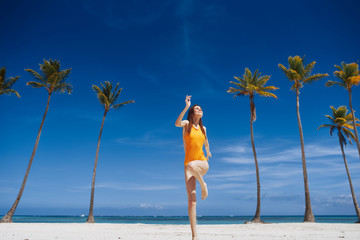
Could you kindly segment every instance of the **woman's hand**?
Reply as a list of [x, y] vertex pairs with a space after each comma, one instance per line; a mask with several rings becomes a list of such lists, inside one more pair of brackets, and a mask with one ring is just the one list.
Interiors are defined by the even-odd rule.
[[206, 159], [207, 157], [207, 161], [209, 161], [209, 158], [213, 158], [212, 157], [211, 153], [208, 153]]
[[186, 94], [185, 104], [186, 102], [186, 106], [188, 109], [191, 105], [191, 97], [193, 96], [189, 95], [191, 96], [187, 95]]

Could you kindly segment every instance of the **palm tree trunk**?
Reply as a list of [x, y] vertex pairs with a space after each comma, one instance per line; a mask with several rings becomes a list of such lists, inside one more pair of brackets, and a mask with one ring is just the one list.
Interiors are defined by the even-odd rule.
[[87, 221], [87, 223], [94, 223], [93, 211], [94, 199], [95, 181], [97, 165], [99, 149], [100, 145], [101, 137], [103, 129], [105, 119], [107, 112], [106, 110], [103, 117], [103, 118], [101, 127], [99, 135], [97, 147], [95, 161], [93, 173], [92, 183], [91, 192], [90, 206], [89, 213]]
[[355, 136], [355, 140], [357, 144], [359, 156], [360, 158], [360, 146], [359, 139], [357, 131], [356, 123], [355, 119], [355, 115], [352, 105], [352, 92], [350, 88], [349, 90], [349, 105], [351, 110], [353, 123]]
[[22, 185], [15, 201], [13, 205], [9, 211], [2, 219], [0, 222], [3, 223], [10, 223], [12, 222], [12, 218], [16, 209], [18, 205], [24, 190], [28, 176], [34, 157], [35, 156], [38, 145], [40, 138], [44, 122], [48, 111], [51, 94], [52, 93], [49, 93], [47, 103], [46, 109], [38, 132], [34, 148], [30, 159], [28, 165], [26, 173], [24, 177]]
[[251, 222], [255, 222], [258, 223], [263, 222], [260, 218], [260, 199], [261, 201], [260, 194], [260, 183], [259, 170], [258, 165], [257, 158], [254, 141], [253, 127], [253, 123], [255, 119], [256, 115], [255, 114], [255, 106], [253, 100], [253, 96], [250, 96], [250, 103], [251, 115], [250, 124], [251, 136], [251, 140], [252, 148], [254, 156], [256, 170], [257, 188], [257, 203], [256, 212], [254, 217]]
[[340, 136], [340, 129], [338, 129], [338, 131], [339, 141], [343, 157], [346, 170], [349, 181], [351, 192], [353, 200], [354, 205], [358, 219], [358, 223], [360, 223], [360, 211], [359, 206], [356, 199], [356, 195], [355, 195], [353, 187], [349, 170], [343, 147], [343, 143]]
[[304, 222], [315, 222], [315, 219], [312, 211], [310, 197], [307, 174], [306, 163], [304, 145], [303, 133], [300, 115], [299, 104], [299, 88], [297, 88], [296, 91], [296, 99], [297, 117], [298, 121], [300, 138], [301, 146], [302, 159], [303, 173], [304, 180], [305, 196], [305, 205], [306, 203], [305, 209]]

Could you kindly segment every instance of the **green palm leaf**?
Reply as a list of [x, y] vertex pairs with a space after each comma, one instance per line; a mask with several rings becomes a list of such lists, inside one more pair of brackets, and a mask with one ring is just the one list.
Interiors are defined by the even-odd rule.
[[336, 85], [343, 87], [348, 90], [350, 90], [353, 85], [359, 85], [360, 83], [359, 66], [357, 63], [353, 63], [347, 64], [343, 62], [342, 61], [341, 66], [335, 65], [335, 66], [338, 71], [334, 71], [334, 76], [338, 78], [340, 80], [338, 81], [328, 81], [326, 84], [327, 87], [330, 87]]
[[303, 80], [304, 83], [311, 83], [315, 81], [317, 81], [330, 75], [327, 74], [315, 74]]
[[111, 106], [113, 107], [111, 108], [118, 109], [130, 103], [135, 103], [135, 101], [131, 100], [129, 101], [124, 102], [114, 105], [115, 106]]
[[116, 103], [120, 94], [122, 90], [122, 88], [119, 89], [119, 83], [117, 83], [113, 91], [113, 86], [109, 81], [105, 81], [105, 84], [101, 83], [100, 82], [101, 88], [95, 85], [92, 85], [92, 88], [97, 96], [100, 102], [104, 107], [106, 112], [110, 110], [111, 108], [118, 109], [125, 105], [129, 104], [130, 103], [134, 103], [134, 101], [133, 100], [120, 103]]
[[298, 56], [291, 57], [291, 55], [288, 59], [289, 68], [286, 68], [284, 65], [280, 64], [278, 65], [280, 69], [281, 70], [285, 73], [286, 77], [291, 81], [295, 81], [295, 82], [292, 86], [291, 90], [296, 90], [302, 88], [304, 84], [311, 83], [315, 81], [319, 80], [329, 75], [327, 74], [317, 74], [311, 75], [311, 73], [316, 63], [315, 61], [314, 61], [309, 64], [305, 66], [304, 65], [304, 57], [302, 58]]
[[69, 75], [72, 69], [60, 70], [60, 62], [57, 60], [44, 60], [43, 64], [40, 64], [40, 73], [37, 72], [31, 69], [24, 69], [28, 72], [38, 81], [31, 81], [26, 84], [35, 88], [39, 88], [43, 87], [47, 89], [50, 95], [54, 92], [64, 93], [66, 92], [70, 94], [73, 90], [71, 84], [64, 82]]
[[341, 142], [341, 143], [346, 145], [347, 143], [346, 138], [352, 145], [351, 139], [355, 139], [355, 137], [351, 130], [353, 129], [352, 120], [352, 115], [351, 113], [347, 114], [348, 110], [346, 106], [341, 106], [337, 108], [330, 106], [330, 107], [332, 111], [332, 116], [328, 115], [324, 115], [329, 119], [330, 123], [328, 124], [322, 124], [318, 129], [326, 127], [326, 128], [330, 128], [330, 135], [333, 135], [333, 131], [338, 128], [338, 132]]
[[28, 85], [34, 88], [40, 88], [42, 87], [47, 88], [47, 85], [39, 82], [34, 81], [30, 81], [25, 84]]
[[19, 76], [6, 78], [6, 69], [7, 68], [3, 67], [1, 68], [0, 69], [0, 95], [5, 94], [9, 94], [13, 93], [18, 97], [20, 97], [19, 93], [16, 90], [12, 89], [12, 87], [20, 77]]

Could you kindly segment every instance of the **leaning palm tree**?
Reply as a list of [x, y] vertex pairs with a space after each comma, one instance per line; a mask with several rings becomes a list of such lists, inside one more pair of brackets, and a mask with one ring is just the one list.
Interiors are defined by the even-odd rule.
[[300, 141], [301, 145], [302, 161], [304, 182], [305, 194], [305, 207], [304, 222], [314, 222], [315, 220], [312, 210], [311, 205], [307, 174], [305, 154], [304, 144], [303, 133], [301, 122], [299, 106], [299, 100], [300, 88], [302, 88], [304, 84], [311, 83], [315, 81], [319, 80], [329, 75], [327, 74], [318, 74], [310, 75], [315, 65], [315, 61], [305, 66], [304, 65], [304, 57], [302, 58], [298, 56], [292, 57], [291, 56], [288, 58], [289, 68], [287, 68], [281, 64], [277, 65], [285, 74], [288, 79], [294, 83], [291, 89], [296, 92], [296, 103], [297, 117], [299, 129]]
[[19, 79], [19, 76], [15, 77], [11, 77], [7, 78], [5, 77], [6, 73], [6, 69], [7, 68], [3, 67], [1, 68], [0, 69], [0, 95], [5, 94], [9, 94], [13, 93], [18, 97], [20, 97], [19, 93], [16, 90], [12, 89], [12, 85]]
[[355, 121], [355, 114], [352, 105], [352, 87], [360, 84], [359, 64], [353, 63], [347, 64], [343, 62], [342, 61], [341, 66], [334, 65], [339, 70], [334, 72], [334, 75], [341, 81], [328, 81], [326, 84], [327, 87], [332, 87], [330, 86], [336, 85], [340, 86], [346, 89], [349, 93], [349, 105], [352, 115], [352, 120], [354, 129], [355, 137], [355, 141], [357, 145], [359, 157], [360, 157], [360, 144]]
[[233, 93], [236, 95], [233, 97], [240, 96], [249, 96], [250, 102], [250, 123], [251, 139], [252, 147], [255, 163], [256, 170], [257, 188], [257, 203], [256, 212], [252, 222], [263, 222], [260, 218], [260, 180], [258, 163], [257, 158], [254, 141], [253, 123], [256, 119], [256, 111], [255, 107], [254, 98], [255, 94], [259, 94], [261, 96], [278, 98], [273, 93], [267, 92], [269, 91], [278, 89], [277, 87], [271, 86], [264, 86], [271, 77], [267, 75], [261, 76], [257, 69], [254, 74], [247, 68], [245, 68], [245, 72], [242, 78], [240, 77], [233, 77], [239, 82], [229, 82], [233, 84], [237, 87], [230, 87], [227, 93]]
[[105, 111], [104, 112], [103, 118], [100, 130], [96, 152], [95, 161], [93, 172], [92, 184], [91, 189], [91, 194], [89, 214], [88, 216], [87, 223], [94, 223], [93, 211], [94, 199], [95, 181], [97, 165], [100, 143], [105, 119], [107, 112], [111, 109], [118, 109], [125, 105], [130, 103], [134, 103], [133, 100], [120, 103], [116, 104], [116, 102], [122, 90], [122, 88], [119, 89], [119, 82], [113, 91], [112, 90], [113, 87], [111, 83], [105, 80], [105, 85], [101, 84], [102, 89], [94, 84], [92, 88], [95, 92], [100, 102], [104, 107]]
[[[359, 206], [357, 202], [352, 183], [350, 173], [348, 167], [347, 161], [345, 156], [344, 147], [347, 144], [346, 137], [352, 145], [351, 138], [355, 140], [354, 134], [350, 131], [355, 128], [352, 126], [353, 116], [351, 113], [347, 114], [348, 110], [345, 106], [341, 106], [336, 109], [331, 105], [332, 112], [332, 116], [328, 115], [324, 115], [330, 120], [331, 124], [323, 124], [317, 129], [324, 128], [330, 128], [330, 134], [331, 136], [336, 128], [338, 132], [339, 143], [342, 153], [347, 174], [349, 180], [350, 188], [352, 196], [355, 209], [358, 219], [357, 223], [360, 223], [360, 211]], [[359, 120], [355, 118], [355, 121], [359, 121]], [[360, 126], [357, 122], [356, 125]]]
[[32, 74], [36, 81], [27, 82], [27, 84], [35, 88], [45, 88], [48, 92], [48, 96], [46, 108], [40, 126], [37, 136], [35, 144], [27, 169], [23, 182], [17, 197], [13, 205], [7, 214], [2, 218], [1, 222], [12, 222], [12, 217], [22, 196], [30, 169], [37, 149], [44, 122], [48, 111], [51, 94], [55, 92], [64, 93], [66, 92], [70, 94], [72, 91], [72, 86], [68, 83], [64, 82], [69, 75], [72, 69], [60, 70], [60, 62], [56, 60], [54, 61], [50, 59], [49, 61], [45, 60], [43, 64], [40, 64], [40, 68], [41, 74], [31, 69], [24, 69], [28, 72]]

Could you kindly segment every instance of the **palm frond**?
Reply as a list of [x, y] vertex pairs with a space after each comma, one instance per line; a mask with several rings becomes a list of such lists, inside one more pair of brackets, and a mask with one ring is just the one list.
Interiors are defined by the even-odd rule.
[[330, 128], [334, 126], [330, 124], [323, 124], [319, 126], [317, 130], [319, 130], [321, 128], [328, 128], [326, 127]]
[[338, 128], [336, 126], [332, 126], [332, 128], [331, 126], [329, 132], [332, 137], [334, 131], [336, 131], [334, 130]]
[[353, 124], [346, 123], [341, 126], [343, 127], [351, 130], [355, 129], [354, 128]]
[[63, 82], [67, 77], [68, 79], [69, 74], [70, 74], [72, 69], [65, 69], [67, 70], [63, 70], [58, 73], [58, 79], [57, 81], [59, 82]]
[[113, 102], [116, 102], [118, 97], [119, 97], [120, 94], [122, 90], [122, 88], [119, 89], [113, 92], [115, 93], [116, 92], [115, 96], [113, 96]]
[[246, 82], [243, 78], [234, 76], [234, 78], [240, 82], [241, 84], [245, 85], [246, 83]]
[[288, 61], [289, 65], [289, 69], [291, 69], [296, 72], [299, 76], [301, 79], [304, 74], [304, 67], [303, 62], [304, 64], [304, 58], [302, 58], [299, 56], [295, 56], [293, 57], [289, 56]]
[[343, 131], [343, 132], [346, 137], [351, 145], [352, 145], [352, 143], [351, 139], [355, 140], [355, 137], [353, 133], [349, 130], [345, 128], [341, 130]]
[[352, 85], [356, 85], [356, 86], [360, 84], [360, 75], [356, 75], [358, 76], [354, 76], [349, 78], [350, 82]]
[[261, 90], [266, 91], [271, 91], [279, 89], [278, 87], [272, 86], [265, 86], [267, 87], [262, 87]]
[[238, 87], [240, 88], [238, 89], [244, 89], [244, 91], [247, 87], [247, 86], [246, 82], [245, 84], [236, 82], [230, 81], [230, 83], [236, 85]]
[[130, 100], [130, 101], [123, 102], [112, 106], [112, 108], [116, 109], [116, 110], [130, 103], [135, 103], [135, 101], [134, 100]]
[[31, 69], [24, 69], [28, 72], [31, 73], [36, 80], [40, 80], [37, 85], [34, 80], [26, 84], [36, 88], [42, 87], [46, 87], [50, 94], [53, 92], [65, 93], [66, 92], [70, 94], [72, 92], [72, 88], [71, 84], [65, 82], [65, 80], [69, 75], [72, 69], [60, 70], [60, 61], [51, 59], [47, 60], [43, 59], [43, 64], [39, 64], [40, 68], [41, 74]]
[[287, 75], [287, 69], [284, 65], [280, 64], [278, 64], [279, 69], [284, 72], [285, 75]]
[[261, 91], [257, 91], [257, 93], [261, 96], [268, 97], [272, 97], [276, 99], [277, 99], [277, 96], [274, 94], [269, 92]]
[[245, 71], [243, 75], [243, 78], [237, 77], [233, 77], [239, 81], [240, 82], [236, 82], [230, 81], [230, 83], [235, 85], [238, 88], [232, 87], [230, 87], [226, 92], [235, 94], [234, 97], [247, 95], [252, 96], [257, 93], [261, 96], [278, 98], [275, 96], [277, 95], [267, 92], [268, 91], [276, 90], [277, 88], [273, 86], [263, 86], [267, 83], [271, 76], [266, 75], [262, 76], [261, 77], [261, 73], [258, 68], [253, 74], [248, 68], [245, 68]]
[[13, 93], [18, 97], [20, 98], [21, 97], [17, 91], [13, 89], [6, 89], [4, 90], [0, 90], [0, 95], [5, 94], [9, 94]]
[[68, 84], [70, 83], [63, 82], [61, 83], [56, 85], [53, 89], [54, 92], [64, 93], [67, 92], [69, 94], [71, 94], [73, 89], [72, 90], [72, 85]]
[[336, 68], [340, 71], [342, 71], [342, 67], [337, 65], [334, 65], [335, 67]]
[[242, 96], [250, 94], [245, 90], [242, 90], [231, 87], [230, 87], [227, 92], [230, 93], [235, 93], [234, 98], [238, 96]]
[[352, 118], [348, 117], [352, 115], [351, 114], [347, 114], [348, 110], [346, 106], [341, 106], [337, 108], [332, 107], [331, 105], [330, 107], [332, 111], [332, 116], [328, 115], [324, 115], [330, 120], [331, 124], [325, 124], [321, 125], [318, 129], [322, 127], [329, 127], [330, 129], [330, 134], [332, 137], [334, 129], [338, 129], [338, 133], [340, 138], [341, 144], [345, 144], [346, 146], [346, 139], [343, 135], [342, 132], [346, 135], [350, 142], [351, 144], [351, 140], [348, 136], [352, 137], [354, 135], [351, 131], [353, 128], [352, 122]]
[[327, 81], [325, 85], [326, 87], [330, 87], [336, 85], [343, 87], [347, 88], [346, 87], [346, 86], [344, 82], [334, 81], [331, 80]]
[[311, 73], [316, 63], [316, 61], [313, 61], [313, 62], [307, 65], [304, 70], [304, 76], [305, 78], [309, 76]]
[[267, 75], [263, 75], [265, 76], [262, 76], [257, 79], [258, 83], [257, 84], [258, 86], [262, 86], [265, 85], [270, 78], [272, 76]]
[[44, 78], [37, 72], [31, 69], [26, 69], [24, 70], [28, 72], [36, 79], [37, 79], [43, 83], [44, 83], [46, 82]]
[[115, 104], [122, 90], [122, 88], [119, 89], [119, 84], [118, 82], [113, 90], [113, 86], [109, 81], [105, 81], [105, 84], [101, 83], [100, 84], [102, 88], [99, 87], [95, 85], [92, 85], [92, 88], [96, 94], [100, 102], [104, 107], [106, 111], [110, 110], [112, 108], [117, 109], [123, 106], [124, 105], [134, 102], [133, 100], [124, 102], [123, 103]]
[[345, 66], [344, 68], [345, 76], [348, 77], [357, 76], [359, 73], [359, 67], [357, 63], [349, 63], [351, 64], [347, 64], [343, 65]]
[[294, 81], [300, 80], [301, 78], [301, 77], [298, 72], [292, 69], [288, 69], [287, 74], [287, 78], [288, 76], [289, 80]]
[[315, 81], [319, 80], [328, 76], [330, 75], [327, 74], [315, 74], [311, 76], [306, 78], [306, 79], [303, 80], [304, 83], [311, 83]]
[[245, 72], [243, 76], [244, 76], [244, 79], [249, 79], [247, 80], [252, 79], [252, 75], [251, 71], [247, 68], [245, 68]]
[[30, 81], [25, 84], [28, 85], [34, 88], [39, 88], [43, 87], [47, 89], [48, 89], [48, 86], [46, 84], [35, 81]]

